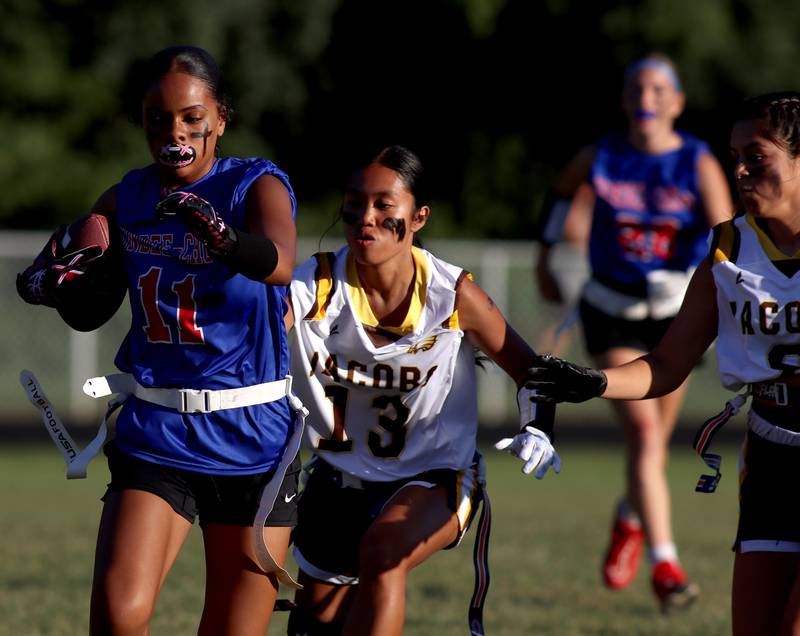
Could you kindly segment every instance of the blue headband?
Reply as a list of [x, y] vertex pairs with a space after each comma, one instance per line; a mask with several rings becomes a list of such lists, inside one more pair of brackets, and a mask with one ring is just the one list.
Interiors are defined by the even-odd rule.
[[673, 67], [667, 63], [663, 61], [651, 58], [644, 58], [629, 65], [626, 69], [624, 75], [625, 84], [634, 76], [644, 69], [652, 69], [657, 70], [665, 74], [672, 83], [676, 91], [682, 91], [681, 83]]

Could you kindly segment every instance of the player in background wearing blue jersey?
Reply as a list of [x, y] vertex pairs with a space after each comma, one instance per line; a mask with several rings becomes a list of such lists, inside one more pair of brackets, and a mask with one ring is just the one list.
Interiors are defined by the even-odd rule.
[[[643, 355], [657, 343], [680, 306], [690, 275], [705, 253], [708, 228], [731, 217], [732, 206], [729, 189], [720, 166], [704, 142], [673, 127], [683, 109], [685, 100], [674, 64], [664, 55], [652, 54], [628, 66], [625, 75], [622, 103], [628, 123], [627, 131], [609, 134], [580, 152], [562, 173], [548, 200], [537, 273], [541, 294], [549, 300], [560, 301], [557, 284], [548, 266], [549, 244], [560, 239], [563, 226], [564, 234], [588, 246], [591, 276], [582, 293], [580, 312], [587, 347], [597, 367], [617, 366]], [[611, 541], [603, 567], [604, 583], [612, 589], [623, 589], [635, 578], [644, 541], [649, 545], [653, 589], [664, 609], [689, 602], [698, 594], [681, 569], [673, 538], [666, 468], [669, 442], [687, 386], [685, 382], [673, 392], [656, 399], [637, 402], [617, 401], [612, 404], [623, 427], [626, 449], [626, 491], [615, 511]], [[575, 212], [567, 216], [572, 198]]]
[[[254, 542], [256, 516], [273, 504], [264, 493], [280, 489], [263, 533], [271, 559], [282, 565], [294, 520], [297, 467], [290, 441], [298, 426], [287, 396], [288, 346], [284, 322], [286, 288], [295, 262], [295, 198], [287, 176], [268, 160], [220, 158], [218, 143], [232, 115], [217, 64], [205, 50], [186, 46], [162, 49], [143, 66], [139, 85], [136, 117], [142, 124], [153, 164], [130, 172], [100, 197], [93, 210], [111, 219], [111, 242], [121, 246], [133, 321], [115, 361], [132, 396], [123, 404], [116, 423], [116, 438], [105, 446], [111, 473], [98, 535], [89, 628], [92, 634], [147, 634], [158, 593], [198, 513], [206, 554], [206, 593], [199, 634], [263, 635], [268, 628], [277, 587], [276, 574], [262, 571]], [[20, 288], [28, 301], [52, 305], [53, 288], [24, 284]]]

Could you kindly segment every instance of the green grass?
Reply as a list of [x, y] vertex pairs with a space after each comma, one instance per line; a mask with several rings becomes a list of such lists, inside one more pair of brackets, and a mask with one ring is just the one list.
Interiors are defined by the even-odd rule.
[[[675, 449], [670, 470], [673, 493], [676, 536], [685, 567], [703, 589], [698, 605], [679, 615], [664, 618], [657, 611], [645, 567], [629, 589], [616, 593], [600, 586], [599, 567], [608, 532], [612, 505], [621, 488], [621, 449], [614, 447], [589, 447], [564, 443], [559, 448], [564, 465], [560, 476], [549, 474], [542, 482], [523, 476], [513, 458], [487, 449], [489, 485], [494, 517], [490, 553], [492, 581], [485, 618], [488, 635], [708, 635], [730, 633], [729, 596], [732, 555], [730, 548], [736, 524], [736, 456], [734, 448], [724, 448], [724, 478], [716, 495], [699, 495], [692, 491], [703, 464], [686, 449]], [[0, 522], [0, 634], [32, 636], [86, 634], [95, 535], [107, 471], [101, 458], [92, 463], [88, 480], [66, 482], [60, 455], [50, 446], [0, 448], [0, 481], [3, 495]], [[459, 548], [436, 555], [412, 574], [409, 589], [406, 635], [466, 635], [466, 608], [472, 591], [472, 530]], [[203, 570], [200, 531], [195, 527], [166, 582], [152, 625], [153, 634], [194, 634], [202, 603]], [[269, 634], [285, 634], [286, 615], [276, 614]]]

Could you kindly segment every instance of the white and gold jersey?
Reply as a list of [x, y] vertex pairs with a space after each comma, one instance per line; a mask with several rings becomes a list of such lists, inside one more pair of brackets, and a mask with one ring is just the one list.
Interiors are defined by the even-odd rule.
[[[387, 481], [413, 476], [423, 471], [436, 468], [465, 469], [473, 460], [477, 427], [477, 407], [474, 350], [463, 337], [455, 307], [457, 286], [466, 271], [441, 261], [423, 249], [411, 248], [415, 266], [415, 287], [409, 313], [400, 327], [383, 327], [372, 313], [347, 246], [334, 253], [319, 253], [298, 267], [291, 285], [295, 335], [292, 346], [292, 371], [295, 391], [310, 411], [306, 424], [306, 444], [337, 469], [366, 480]], [[374, 345], [366, 330], [392, 336], [392, 341], [382, 346]]]
[[746, 384], [797, 375], [800, 371], [800, 272], [798, 268], [800, 254], [789, 257], [780, 252], [751, 216], [745, 215], [721, 224], [715, 228], [712, 249], [712, 270], [717, 290], [718, 314], [718, 339], [716, 348], [720, 377], [726, 389], [737, 390]]

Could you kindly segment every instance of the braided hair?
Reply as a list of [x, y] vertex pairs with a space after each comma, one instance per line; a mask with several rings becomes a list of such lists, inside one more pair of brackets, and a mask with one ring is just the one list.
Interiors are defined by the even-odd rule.
[[766, 123], [766, 130], [762, 132], [771, 141], [785, 150], [792, 159], [796, 159], [800, 154], [800, 93], [793, 91], [783, 91], [760, 95], [746, 99], [741, 105], [735, 115], [734, 123], [741, 121], [759, 120]]

